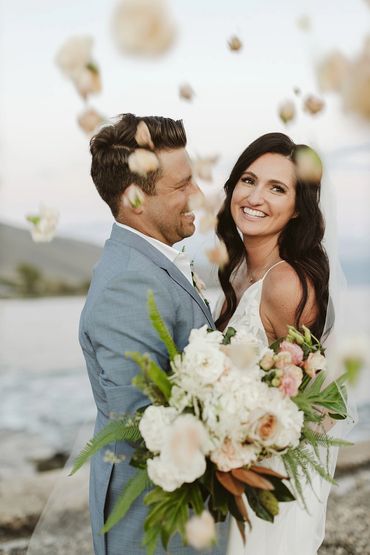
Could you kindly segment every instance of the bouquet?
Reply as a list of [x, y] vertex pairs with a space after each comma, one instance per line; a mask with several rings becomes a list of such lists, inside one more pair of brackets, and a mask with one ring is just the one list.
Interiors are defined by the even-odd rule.
[[[236, 331], [230, 326], [225, 333], [203, 327], [191, 331], [188, 344], [180, 354], [157, 309], [153, 294], [149, 292], [148, 306], [151, 322], [167, 349], [171, 366], [171, 372], [165, 372], [146, 353], [126, 353], [141, 370], [132, 382], [147, 396], [149, 405], [134, 415], [123, 415], [113, 420], [91, 440], [75, 462], [72, 474], [95, 453], [115, 440], [135, 442], [136, 447], [130, 462], [138, 471], [125, 486], [102, 531], [106, 532], [125, 516], [133, 502], [145, 491], [144, 503], [148, 506], [143, 542], [149, 555], [154, 554], [159, 538], [166, 549], [173, 534], [179, 533], [185, 543], [202, 550], [215, 542], [215, 522], [224, 521], [230, 513], [235, 519], [245, 542], [245, 523], [249, 523], [248, 507], [262, 519], [272, 522], [279, 511], [279, 503], [300, 499], [305, 505], [302, 484], [317, 472], [323, 479], [334, 482], [320, 456], [319, 448], [349, 443], [330, 437], [321, 425], [327, 413], [333, 418], [342, 419], [347, 417], [346, 404], [345, 374], [335, 381], [326, 384], [326, 362], [323, 347], [306, 326], [300, 331], [290, 326], [288, 335], [268, 348], [243, 330]], [[278, 462], [283, 471], [276, 472], [271, 461]]]

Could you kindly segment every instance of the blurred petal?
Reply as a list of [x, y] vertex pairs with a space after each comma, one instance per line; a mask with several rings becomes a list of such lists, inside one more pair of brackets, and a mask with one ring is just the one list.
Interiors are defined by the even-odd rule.
[[230, 50], [236, 52], [241, 50], [243, 46], [243, 44], [239, 38], [235, 35], [233, 35], [228, 41], [228, 46]]
[[309, 16], [305, 14], [298, 18], [296, 22], [299, 29], [303, 31], [310, 31], [312, 26], [310, 17]]
[[293, 102], [294, 101], [286, 100], [279, 106], [278, 113], [281, 120], [284, 124], [286, 124], [293, 120], [295, 116], [295, 106]]
[[298, 178], [302, 180], [315, 183], [320, 182], [322, 175], [322, 164], [320, 159], [317, 153], [312, 149], [308, 147], [298, 149], [296, 156], [296, 169]]
[[200, 220], [200, 224], [199, 228], [201, 233], [207, 233], [207, 232], [215, 230], [218, 220], [216, 216], [210, 213], [207, 213], [202, 216]]
[[145, 199], [143, 191], [136, 185], [132, 183], [125, 191], [123, 197], [123, 202], [124, 206], [134, 208], [139, 208], [143, 203]]
[[73, 36], [64, 43], [57, 53], [55, 59], [56, 64], [67, 77], [72, 78], [82, 70], [91, 60], [91, 55], [93, 43], [93, 38], [90, 36]]
[[213, 167], [217, 162], [220, 156], [216, 155], [215, 156], [203, 157], [198, 157], [192, 160], [193, 169], [195, 176], [205, 181], [212, 181], [213, 177], [212, 173]]
[[350, 65], [348, 60], [340, 51], [334, 51], [319, 63], [316, 72], [319, 85], [322, 91], [339, 91], [348, 75]]
[[168, 50], [172, 45], [174, 41], [176, 33], [175, 26], [169, 12], [167, 3], [163, 0], [121, 0], [117, 5], [113, 15], [113, 36], [118, 48], [124, 53], [146, 56], [159, 56]]
[[179, 94], [180, 98], [188, 101], [192, 101], [194, 96], [195, 96], [194, 90], [192, 88], [189, 84], [182, 84], [179, 88]]
[[310, 95], [304, 99], [304, 110], [312, 115], [314, 115], [322, 111], [325, 106], [325, 102], [319, 98], [314, 96], [315, 95]]
[[97, 127], [101, 125], [106, 119], [93, 108], [87, 108], [83, 113], [78, 116], [78, 123], [80, 127], [85, 133], [89, 135], [93, 134]]
[[159, 167], [159, 161], [156, 155], [152, 152], [148, 150], [144, 149], [137, 149], [132, 153], [130, 154], [128, 160], [128, 164], [130, 171], [137, 174], [141, 176], [146, 176], [148, 173], [156, 171]]
[[154, 145], [151, 138], [150, 132], [146, 123], [143, 120], [139, 122], [135, 136], [135, 139], [139, 146], [146, 146], [150, 148], [152, 150], [154, 150]]
[[221, 241], [218, 246], [217, 246], [212, 249], [207, 250], [206, 253], [208, 259], [210, 263], [215, 264], [221, 268], [226, 265], [229, 259], [227, 249], [225, 243]]

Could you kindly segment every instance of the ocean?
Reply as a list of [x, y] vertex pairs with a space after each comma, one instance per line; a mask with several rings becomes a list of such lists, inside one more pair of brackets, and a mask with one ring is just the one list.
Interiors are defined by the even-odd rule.
[[[38, 299], [0, 301], [0, 333], [2, 345], [0, 355], [0, 432], [28, 434], [39, 437], [53, 449], [69, 451], [81, 426], [95, 420], [95, 408], [82, 354], [78, 342], [78, 321], [84, 302], [83, 297], [59, 297]], [[346, 308], [348, 333], [366, 332], [370, 336], [370, 318], [367, 309], [370, 304], [370, 286], [351, 287], [348, 293]], [[362, 372], [353, 393], [358, 406], [359, 422], [349, 437], [354, 441], [370, 440], [370, 368], [366, 368]], [[218, 293], [214, 288], [206, 293], [212, 304]]]

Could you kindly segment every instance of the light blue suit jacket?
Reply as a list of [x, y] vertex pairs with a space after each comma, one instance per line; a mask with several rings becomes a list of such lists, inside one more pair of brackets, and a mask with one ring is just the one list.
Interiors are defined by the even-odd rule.
[[[214, 327], [210, 311], [195, 289], [176, 266], [143, 238], [114, 224], [110, 239], [106, 242], [101, 259], [95, 268], [85, 306], [81, 315], [79, 336], [97, 409], [95, 433], [99, 432], [108, 422], [110, 413], [131, 413], [148, 404], [148, 399], [130, 383], [138, 371], [136, 364], [123, 356], [126, 351], [146, 352], [163, 368], [168, 368], [168, 357], [164, 346], [151, 326], [147, 310], [147, 295], [149, 289], [153, 290], [158, 308], [179, 350], [186, 346], [191, 329], [200, 327], [205, 324]], [[104, 449], [92, 458], [90, 477], [90, 509], [95, 555], [145, 555], [142, 545], [143, 527], [147, 509], [143, 504], [143, 495], [136, 501], [125, 518], [103, 536], [99, 532], [117, 497], [135, 470], [128, 463], [133, 449], [127, 442], [117, 442], [107, 447], [117, 455], [126, 455], [126, 460], [118, 464], [104, 462]], [[218, 525], [219, 544], [210, 554], [225, 555], [228, 530], [228, 523]], [[198, 553], [191, 549], [183, 547], [180, 538], [176, 536], [170, 544], [168, 553], [187, 555]], [[155, 551], [159, 555], [165, 554], [161, 546]]]

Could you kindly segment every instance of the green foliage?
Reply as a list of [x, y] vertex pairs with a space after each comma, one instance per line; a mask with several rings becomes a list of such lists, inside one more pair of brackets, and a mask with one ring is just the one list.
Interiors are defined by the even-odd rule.
[[227, 332], [224, 332], [223, 344], [226, 345], [230, 344], [231, 340], [231, 338], [235, 336], [236, 335], [236, 331], [235, 328], [231, 327], [228, 327], [226, 331]]
[[311, 473], [317, 473], [325, 480], [332, 484], [337, 484], [322, 463], [318, 455], [317, 445], [324, 440], [329, 445], [334, 445], [341, 441], [330, 437], [324, 438], [321, 434], [317, 434], [316, 439], [317, 443], [312, 452], [310, 446], [302, 442], [299, 447], [293, 449], [289, 449], [282, 457], [287, 473], [291, 479], [296, 497], [299, 497], [307, 511], [308, 509], [304, 498], [302, 485], [301, 483], [302, 475], [306, 477], [307, 482], [312, 485], [312, 480]]
[[125, 516], [133, 503], [151, 484], [146, 470], [138, 470], [137, 472], [125, 485], [112, 511], [104, 525], [100, 533], [104, 533], [108, 531], [120, 520]]
[[324, 407], [328, 411], [330, 415], [339, 419], [347, 418], [346, 397], [347, 399], [346, 389], [344, 383], [347, 378], [345, 374], [322, 389], [326, 376], [325, 372], [321, 371], [316, 378], [308, 383], [304, 390], [299, 392], [292, 400], [297, 404], [298, 408], [311, 418], [312, 421], [319, 421], [323, 418], [317, 414], [315, 407]]
[[148, 293], [148, 305], [149, 317], [154, 328], [157, 331], [158, 335], [164, 344], [167, 350], [169, 357], [170, 361], [172, 361], [178, 353], [177, 348], [172, 338], [164, 321], [163, 320], [156, 304], [153, 291], [150, 290]]
[[166, 401], [170, 398], [172, 385], [166, 373], [146, 354], [143, 355], [137, 352], [125, 352], [125, 357], [130, 358], [135, 362], [136, 362], [141, 369], [147, 381], [136, 380], [135, 386], [142, 387], [147, 390], [150, 395], [155, 395], [155, 390], [152, 391], [148, 385], [151, 383], [155, 385], [163, 396]]
[[70, 475], [72, 475], [87, 462], [87, 460], [105, 446], [115, 441], [123, 441], [123, 440], [135, 442], [140, 440], [141, 436], [138, 424], [138, 419], [135, 417], [131, 417], [127, 416], [119, 420], [112, 421], [90, 440], [78, 456], [75, 461]]
[[190, 484], [184, 484], [179, 488], [172, 492], [166, 492], [157, 487], [145, 496], [144, 503], [149, 506], [148, 514], [144, 524], [144, 545], [146, 546], [148, 555], [154, 555], [158, 541], [160, 537], [166, 550], [171, 537], [177, 533], [179, 533], [186, 544], [185, 527], [189, 517], [189, 508], [192, 508], [196, 514], [201, 514], [204, 508], [204, 505], [199, 483], [195, 482]]

